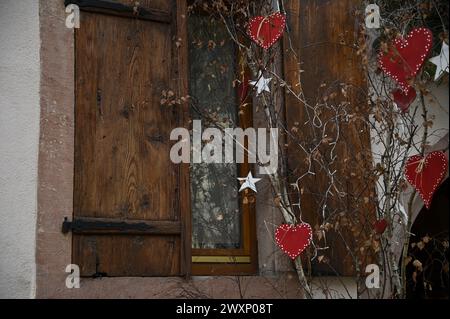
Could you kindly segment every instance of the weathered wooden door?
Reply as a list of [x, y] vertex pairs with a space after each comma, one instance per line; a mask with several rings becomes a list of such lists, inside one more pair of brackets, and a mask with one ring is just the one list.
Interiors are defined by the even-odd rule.
[[80, 265], [82, 276], [158, 276], [181, 275], [188, 273], [190, 262], [190, 236], [186, 230], [189, 224], [188, 195], [182, 193], [188, 175], [182, 166], [174, 165], [169, 158], [171, 144], [169, 137], [172, 129], [183, 125], [183, 106], [169, 107], [160, 103], [162, 91], [170, 89], [180, 96], [186, 95], [185, 0], [140, 0], [138, 6], [131, 0], [115, 1], [65, 1], [80, 5], [81, 13], [80, 27], [75, 34], [76, 71], [74, 209], [72, 226], [73, 236], [73, 263]]

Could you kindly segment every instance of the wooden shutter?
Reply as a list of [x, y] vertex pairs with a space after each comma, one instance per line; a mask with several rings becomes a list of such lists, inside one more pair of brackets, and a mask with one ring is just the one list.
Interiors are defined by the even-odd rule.
[[76, 70], [74, 204], [73, 220], [70, 227], [73, 232], [73, 263], [80, 265], [82, 276], [167, 276], [188, 274], [190, 265], [189, 198], [188, 170], [186, 165], [174, 165], [169, 158], [170, 149], [173, 144], [169, 139], [171, 129], [185, 125], [186, 105], [167, 106], [160, 103], [162, 90], [172, 90], [177, 97], [187, 95], [186, 74], [186, 5], [184, 0], [139, 0], [139, 7], [132, 0], [112, 1], [65, 1], [79, 5], [81, 12], [80, 27], [75, 34]]
[[[297, 93], [302, 89], [306, 99], [311, 106], [315, 104], [328, 87], [337, 83], [345, 83], [353, 85], [345, 99], [340, 93], [329, 103], [338, 103], [344, 100], [350, 101], [349, 113], [360, 114], [367, 114], [365, 74], [355, 45], [357, 41], [359, 28], [355, 10], [361, 7], [361, 2], [356, 0], [338, 0], [334, 1], [316, 0], [285, 1], [290, 40], [286, 35], [283, 45], [284, 69], [286, 81]], [[336, 177], [342, 182], [341, 188], [346, 194], [344, 207], [342, 201], [329, 209], [351, 215], [359, 214], [361, 227], [370, 227], [369, 219], [375, 217], [375, 209], [365, 202], [365, 197], [373, 195], [373, 186], [367, 186], [366, 174], [371, 170], [363, 165], [371, 165], [369, 129], [360, 122], [343, 123], [340, 129], [340, 142], [335, 150], [338, 158], [334, 167], [338, 172]], [[317, 263], [317, 258], [313, 264], [313, 271], [322, 273], [348, 275], [354, 275], [354, 260], [344, 245], [344, 240], [354, 253], [360, 244], [351, 233], [344, 234], [344, 239], [333, 232], [328, 232], [328, 250], [319, 252], [330, 258], [331, 267]], [[302, 204], [303, 219], [313, 226], [322, 224], [320, 200], [316, 195], [325, 192], [328, 179], [316, 165], [316, 175], [303, 179], [301, 185], [304, 189]], [[308, 120], [304, 106], [291, 94], [286, 94], [286, 116], [289, 129], [297, 126], [304, 140], [312, 137], [311, 124], [305, 124]], [[306, 172], [305, 156], [295, 143], [288, 143], [288, 164], [291, 174], [297, 177]], [[370, 233], [372, 229], [364, 229], [360, 231], [361, 235]], [[302, 86], [298, 85], [300, 77]]]

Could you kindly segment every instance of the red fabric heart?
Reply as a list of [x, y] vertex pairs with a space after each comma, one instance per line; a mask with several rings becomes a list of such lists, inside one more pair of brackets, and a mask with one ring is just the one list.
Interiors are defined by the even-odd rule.
[[380, 234], [384, 233], [385, 230], [387, 226], [387, 221], [384, 219], [382, 219], [375, 222], [374, 227], [376, 233]]
[[247, 32], [251, 39], [266, 50], [272, 46], [281, 36], [283, 34], [286, 22], [286, 18], [285, 15], [280, 13], [280, 11], [266, 17], [261, 16], [257, 16], [250, 19], [248, 27]]
[[407, 35], [406, 39], [401, 38], [397, 38], [386, 53], [384, 52], [380, 52], [379, 59], [380, 66], [384, 72], [396, 81], [404, 92], [407, 92], [410, 86], [408, 82], [415, 77], [425, 60], [431, 48], [432, 42], [432, 32], [426, 28], [415, 28]]
[[410, 157], [407, 162], [405, 168], [405, 175], [408, 181], [419, 193], [427, 209], [430, 207], [432, 198], [434, 193], [444, 178], [448, 167], [448, 160], [443, 152], [439, 151], [429, 153], [425, 158], [418, 155]]
[[394, 101], [397, 105], [402, 111], [402, 112], [406, 112], [408, 109], [411, 103], [415, 100], [417, 95], [415, 89], [411, 86], [406, 93], [406, 95], [401, 89], [397, 89], [392, 92], [394, 100]]
[[276, 242], [282, 251], [286, 253], [291, 259], [295, 259], [299, 255], [309, 246], [312, 239], [312, 230], [310, 225], [306, 223], [302, 223], [297, 225], [281, 224], [276, 230], [275, 234], [275, 238]]

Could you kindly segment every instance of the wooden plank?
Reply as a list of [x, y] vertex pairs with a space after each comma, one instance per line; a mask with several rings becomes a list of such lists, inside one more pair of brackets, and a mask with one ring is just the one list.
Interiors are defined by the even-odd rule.
[[[183, 0], [177, 0], [174, 4], [176, 7], [171, 10], [177, 12], [177, 17], [176, 22], [173, 26], [173, 31], [177, 34], [176, 38], [181, 44], [175, 52], [175, 58], [177, 62], [176, 67], [171, 70], [172, 78], [176, 80], [173, 86], [177, 88], [177, 92], [179, 96], [188, 96], [188, 46], [187, 23], [187, 1]], [[191, 205], [190, 164], [182, 163], [180, 167], [178, 179], [179, 183], [179, 201], [178, 203], [181, 216], [182, 226], [182, 231], [181, 238], [183, 238], [181, 272], [188, 278], [191, 273], [191, 234], [192, 228]], [[180, 107], [178, 122], [178, 127], [182, 127], [189, 128], [191, 120], [189, 103], [185, 102]]]
[[[358, 26], [354, 13], [361, 5], [360, 1], [354, 0], [326, 1], [322, 0], [286, 1], [288, 33], [283, 39], [284, 61], [284, 72], [286, 81], [297, 94], [302, 91], [307, 102], [314, 106], [324, 95], [325, 90], [334, 85], [341, 83], [351, 84], [347, 98], [339, 94], [330, 103], [350, 102], [349, 114], [366, 114], [366, 86], [360, 57], [356, 53], [355, 45], [358, 35]], [[360, 215], [362, 225], [369, 225], [367, 218], [376, 216], [374, 208], [363, 202], [363, 198], [370, 196], [374, 185], [367, 185], [366, 174], [371, 163], [369, 130], [364, 125], [352, 123], [342, 123], [340, 142], [335, 149], [338, 159], [334, 167], [337, 171], [336, 177], [343, 182], [340, 186], [346, 194], [345, 201], [330, 201], [329, 209], [349, 215]], [[331, 231], [328, 235], [328, 244], [331, 248], [324, 252], [331, 260], [331, 266], [315, 264], [313, 268], [314, 272], [332, 274], [336, 271], [342, 275], [354, 275], [355, 271], [353, 260], [345, 247], [344, 241], [357, 252], [355, 237], [344, 230], [343, 238]], [[301, 185], [304, 189], [302, 197], [302, 219], [313, 225], [319, 225], [323, 222], [319, 194], [323, 194], [329, 178], [316, 166], [312, 166], [316, 174], [303, 179]], [[310, 119], [305, 111], [305, 105], [291, 94], [285, 93], [287, 126], [290, 130], [297, 125], [301, 141], [314, 140], [314, 134], [311, 128]], [[288, 166], [293, 179], [306, 172], [305, 155], [292, 140], [288, 145]], [[321, 117], [325, 118], [331, 116], [321, 107]], [[335, 129], [328, 130], [330, 134], [335, 134]]]
[[135, 276], [173, 276], [180, 273], [180, 266], [181, 242], [179, 236], [128, 236], [106, 235], [85, 235], [73, 234], [74, 252], [74, 258], [80, 266], [80, 271], [82, 276], [107, 276], [112, 277]]
[[[173, 59], [167, 54], [173, 45], [171, 34], [164, 25], [136, 20], [119, 19], [110, 16], [87, 13], [82, 17], [83, 27], [76, 35], [77, 52], [76, 56], [77, 64], [76, 71], [77, 83], [75, 178], [75, 216], [86, 217], [151, 220], [179, 220], [180, 216], [176, 207], [176, 191], [178, 187], [178, 168], [169, 158], [171, 144], [168, 140], [171, 129], [177, 125], [177, 115], [172, 109], [160, 105], [161, 91], [171, 86], [170, 72]], [[162, 136], [162, 141], [156, 141], [154, 136]]]
[[170, 13], [161, 10], [150, 8], [147, 9], [143, 7], [139, 6], [127, 5], [119, 2], [106, 0], [65, 0], [65, 5], [73, 4], [77, 5], [80, 9], [85, 11], [105, 14], [118, 16], [120, 17], [133, 18], [138, 19], [147, 20], [155, 22], [170, 23], [172, 22], [172, 18]]
[[251, 263], [251, 257], [249, 256], [231, 256], [229, 255], [225, 256], [213, 255], [205, 256], [201, 255], [197, 256], [193, 255], [192, 258], [192, 262], [197, 263], [226, 263], [231, 264], [235, 263], [239, 264], [246, 263]]

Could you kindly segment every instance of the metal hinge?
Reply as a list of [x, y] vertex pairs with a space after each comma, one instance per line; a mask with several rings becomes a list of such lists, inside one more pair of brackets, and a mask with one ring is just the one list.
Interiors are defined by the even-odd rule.
[[143, 222], [131, 222], [119, 221], [103, 220], [95, 218], [76, 218], [70, 222], [65, 216], [62, 226], [62, 232], [65, 234], [69, 232], [78, 233], [124, 233], [122, 234], [131, 233], [146, 233], [152, 231], [154, 227]]

